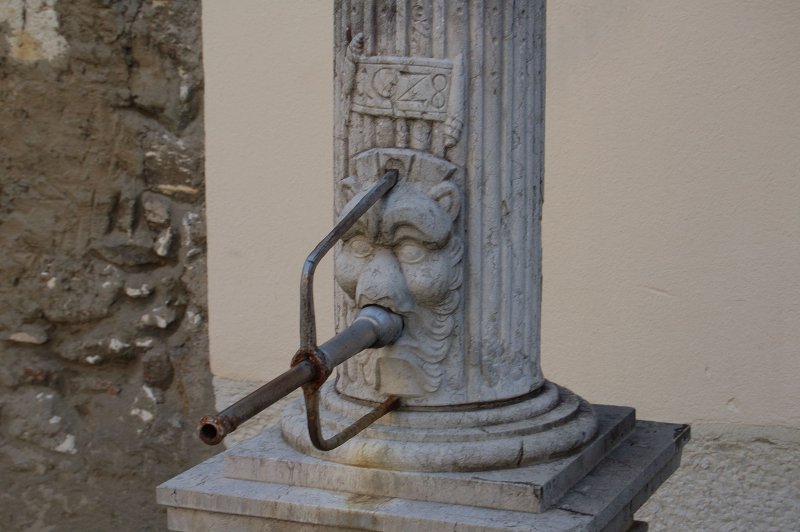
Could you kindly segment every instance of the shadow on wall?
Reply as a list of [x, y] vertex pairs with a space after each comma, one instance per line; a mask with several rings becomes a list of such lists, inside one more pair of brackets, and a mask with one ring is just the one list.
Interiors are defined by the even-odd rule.
[[0, 473], [5, 488], [0, 492], [0, 529], [163, 530], [166, 514], [154, 504], [154, 486], [210, 454], [194, 436], [195, 421], [213, 408], [206, 325], [206, 254], [205, 249], [200, 2], [181, 0], [166, 2], [115, 2], [10, 0], [0, 3], [0, 267]]

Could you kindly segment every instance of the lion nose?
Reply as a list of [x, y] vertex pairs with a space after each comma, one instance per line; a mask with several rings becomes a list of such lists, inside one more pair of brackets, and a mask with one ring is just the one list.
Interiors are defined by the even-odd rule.
[[398, 262], [390, 250], [378, 250], [359, 277], [356, 292], [356, 302], [359, 307], [370, 305], [379, 305], [401, 314], [413, 309], [414, 301], [406, 283], [405, 278]]

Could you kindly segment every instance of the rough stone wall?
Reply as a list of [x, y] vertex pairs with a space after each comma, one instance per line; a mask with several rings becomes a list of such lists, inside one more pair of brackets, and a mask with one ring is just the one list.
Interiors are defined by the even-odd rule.
[[213, 410], [206, 326], [206, 261], [204, 227], [202, 76], [199, 0], [0, 0], [0, 347], [0, 530], [159, 530], [165, 527], [165, 513], [154, 504], [154, 486], [211, 454], [195, 439], [193, 427], [199, 416]]
[[651, 532], [694, 531], [700, 532], [733, 531], [782, 531], [799, 530], [800, 517], [800, 430], [780, 427], [757, 427], [725, 425], [694, 425], [692, 440], [684, 448], [681, 466], [637, 513], [637, 518], [649, 522]]

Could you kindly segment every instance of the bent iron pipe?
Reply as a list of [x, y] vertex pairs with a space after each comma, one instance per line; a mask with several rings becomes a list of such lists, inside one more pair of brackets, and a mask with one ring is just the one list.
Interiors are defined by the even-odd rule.
[[[208, 445], [217, 445], [241, 424], [301, 386], [310, 386], [317, 390], [322, 384], [334, 368], [365, 349], [382, 347], [394, 343], [402, 333], [403, 322], [400, 316], [379, 306], [367, 306], [362, 309], [351, 325], [310, 353], [302, 348], [295, 357], [292, 368], [214, 416], [206, 416], [201, 419], [199, 425], [199, 438]], [[361, 425], [360, 420], [355, 425]], [[365, 423], [361, 429], [370, 423]]]
[[312, 444], [320, 450], [331, 450], [349, 439], [377, 419], [396, 407], [400, 400], [392, 395], [367, 414], [330, 439], [323, 438], [319, 413], [319, 389], [335, 367], [364, 349], [382, 347], [396, 341], [402, 332], [403, 323], [401, 317], [381, 307], [371, 306], [363, 308], [352, 325], [321, 346], [317, 347], [313, 297], [313, 278], [316, 267], [324, 256], [359, 218], [395, 186], [400, 175], [397, 170], [389, 169], [339, 220], [334, 227], [312, 251], [304, 263], [301, 279], [300, 324], [300, 347], [292, 360], [291, 369], [215, 416], [207, 416], [200, 420], [199, 437], [209, 445], [217, 444], [242, 423], [299, 387], [303, 386], [309, 433]]

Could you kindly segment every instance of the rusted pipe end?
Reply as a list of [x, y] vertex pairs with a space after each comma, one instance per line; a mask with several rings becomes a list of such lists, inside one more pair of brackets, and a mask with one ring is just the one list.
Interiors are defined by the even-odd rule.
[[205, 416], [200, 421], [198, 427], [198, 434], [200, 439], [205, 443], [209, 445], [216, 445], [222, 442], [225, 437], [231, 432], [236, 429], [235, 421], [227, 416]]

